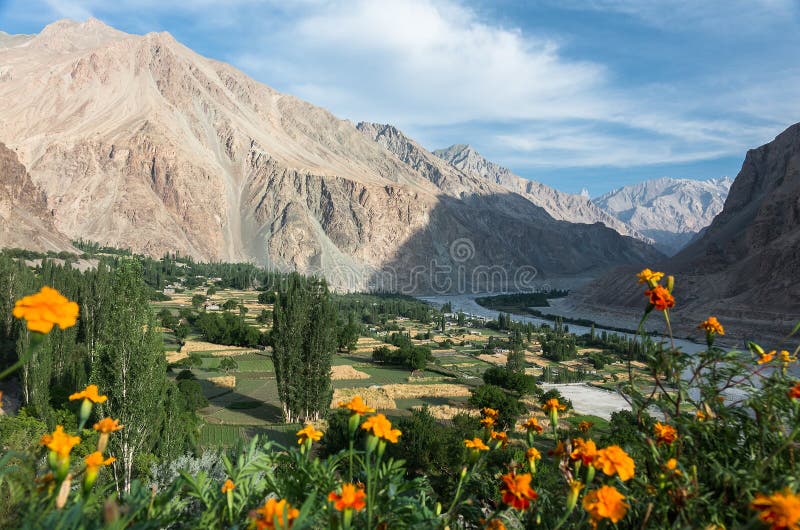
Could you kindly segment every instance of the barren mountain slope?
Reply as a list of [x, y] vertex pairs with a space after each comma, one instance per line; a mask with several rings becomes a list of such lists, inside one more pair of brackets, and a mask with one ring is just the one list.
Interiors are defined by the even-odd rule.
[[46, 198], [43, 192], [33, 184], [24, 166], [20, 164], [15, 153], [0, 142], [0, 247], [23, 248], [39, 251], [74, 251], [69, 239], [55, 229], [52, 216], [48, 213]]
[[457, 144], [444, 149], [434, 150], [433, 154], [465, 173], [496, 183], [511, 191], [522, 195], [545, 210], [553, 218], [570, 222], [591, 224], [600, 222], [622, 234], [636, 238], [649, 243], [653, 241], [627, 224], [597, 206], [586, 197], [561, 192], [543, 184], [516, 175], [509, 170], [486, 159], [469, 145]]
[[592, 200], [598, 206], [656, 241], [656, 245], [663, 251], [670, 255], [674, 254], [690, 242], [701, 230], [709, 225], [717, 214], [722, 210], [732, 179], [725, 177], [702, 181], [687, 179], [660, 178], [617, 189]]
[[[653, 267], [677, 276], [676, 293], [678, 304], [675, 313], [680, 330], [687, 333], [700, 320], [711, 314], [730, 324], [728, 333], [738, 336], [780, 336], [788, 332], [800, 319], [800, 284], [796, 280], [800, 272], [800, 124], [795, 124], [779, 135], [771, 142], [747, 153], [741, 170], [732, 184], [723, 209], [701, 236], [672, 258]], [[570, 299], [580, 310], [602, 312], [612, 299], [627, 308], [643, 307], [642, 291], [632, 278], [634, 269], [609, 274]]]
[[536, 266], [541, 274], [587, 274], [615, 265], [648, 260], [658, 253], [635, 241], [592, 228], [563, 224], [563, 235], [537, 225], [532, 203], [499, 187], [456, 172], [437, 183], [424, 167], [413, 167], [329, 112], [260, 84], [229, 65], [201, 57], [165, 34], [127, 35], [92, 19], [86, 22], [58, 21], [35, 36], [0, 40], [0, 61], [6, 73], [0, 80], [0, 139], [16, 149], [35, 183], [43, 189], [57, 228], [72, 239], [80, 237], [155, 255], [174, 250], [206, 260], [252, 260], [272, 266], [325, 274], [341, 285], [355, 288], [377, 270], [402, 266], [429, 266], [434, 258], [453, 265], [448, 249], [455, 237], [490, 238], [486, 246], [476, 245], [471, 267], [499, 264], [511, 268], [525, 264]]

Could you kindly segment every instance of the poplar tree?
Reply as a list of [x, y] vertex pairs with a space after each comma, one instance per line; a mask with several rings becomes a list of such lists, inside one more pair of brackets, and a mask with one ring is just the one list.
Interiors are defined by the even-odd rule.
[[111, 452], [117, 459], [113, 467], [118, 489], [129, 492], [133, 476], [134, 462], [137, 455], [150, 452], [155, 446], [164, 423], [164, 403], [166, 388], [166, 366], [162, 338], [156, 327], [155, 318], [148, 304], [147, 288], [142, 279], [140, 265], [134, 261], [124, 261], [114, 272], [99, 339], [98, 355], [93, 367], [92, 379], [109, 398], [100, 407], [100, 414], [118, 419], [125, 427], [111, 438]]
[[323, 280], [306, 280], [294, 273], [289, 277], [286, 290], [278, 295], [273, 311], [273, 359], [279, 396], [285, 421], [289, 423], [305, 420], [315, 421], [321, 418], [329, 407], [332, 392], [330, 379], [331, 359], [337, 345], [336, 326], [336, 313], [331, 303], [327, 285]]

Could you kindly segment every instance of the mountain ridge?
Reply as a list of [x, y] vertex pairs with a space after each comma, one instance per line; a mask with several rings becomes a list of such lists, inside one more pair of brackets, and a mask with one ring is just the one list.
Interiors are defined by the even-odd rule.
[[716, 178], [705, 180], [683, 179], [661, 177], [622, 187], [602, 195], [592, 200], [597, 206], [655, 240], [658, 248], [669, 255], [673, 255], [690, 242], [704, 228], [709, 225], [717, 214], [722, 210], [728, 190], [733, 180], [727, 177]]
[[[323, 275], [344, 288], [359, 289], [386, 267], [408, 276], [415, 267], [460, 266], [449, 251], [452, 241], [468, 238], [489, 243], [475, 246], [470, 268], [489, 267], [500, 261], [507, 270], [534, 265], [541, 277], [552, 274], [596, 274], [609, 267], [652, 260], [661, 254], [640, 242], [590, 225], [557, 225], [568, 237], [555, 237], [553, 224], [529, 199], [455, 169], [422, 149], [418, 152], [429, 166], [415, 167], [332, 113], [255, 81], [230, 65], [200, 56], [164, 32], [130, 36], [93, 19], [86, 22], [58, 21], [18, 46], [0, 47], [0, 60], [9, 74], [0, 84], [0, 134], [27, 167], [33, 182], [43, 190], [56, 229], [71, 239], [81, 238], [156, 256], [175, 251], [202, 260], [251, 261], [275, 268]], [[563, 240], [573, 241], [576, 247], [564, 250]], [[436, 168], [445, 180], [430, 179]], [[432, 289], [430, 280], [413, 287]]]

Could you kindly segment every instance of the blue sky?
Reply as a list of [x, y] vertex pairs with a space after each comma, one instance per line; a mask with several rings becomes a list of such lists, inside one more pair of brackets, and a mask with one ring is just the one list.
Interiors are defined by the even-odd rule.
[[395, 124], [430, 149], [467, 142], [487, 157], [525, 176], [574, 193], [586, 187], [593, 196], [625, 184], [663, 176], [700, 178], [736, 175], [747, 149], [765, 143], [800, 117], [800, 0], [348, 0], [193, 0], [0, 0], [0, 29], [10, 33], [36, 33], [49, 22], [66, 17], [81, 20], [91, 15], [127, 32], [169, 31], [175, 38], [204, 55], [232, 63], [259, 81], [324, 107], [344, 118]]

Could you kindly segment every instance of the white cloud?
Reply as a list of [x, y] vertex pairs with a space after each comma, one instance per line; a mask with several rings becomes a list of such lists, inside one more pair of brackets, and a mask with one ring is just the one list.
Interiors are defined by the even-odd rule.
[[[544, 35], [487, 20], [460, 0], [308, 0], [285, 2], [278, 0], [179, 1], [171, 0], [45, 0], [48, 9], [30, 9], [29, 0], [11, 0], [32, 16], [86, 18], [90, 13], [112, 24], [123, 21], [129, 29], [148, 31], [173, 28], [160, 22], [171, 20], [177, 29], [226, 42], [216, 59], [228, 60], [259, 80], [351, 119], [394, 123], [430, 147], [441, 147], [440, 141], [469, 142], [504, 164], [526, 167], [626, 166], [700, 160], [743, 154], [744, 150], [771, 138], [789, 121], [800, 119], [800, 71], [790, 64], [784, 71], [771, 70], [768, 79], [759, 69], [735, 71], [723, 78], [676, 79], [655, 84], [625, 78], [596, 59], [591, 61], [570, 55], [554, 31]], [[624, 14], [660, 31], [729, 32], [759, 31], [797, 19], [797, 0], [538, 0], [555, 6]], [[442, 130], [457, 131], [465, 136], [444, 135]], [[648, 68], [647, 57], [641, 57], [642, 68]], [[648, 44], [657, 47], [657, 35]]]

